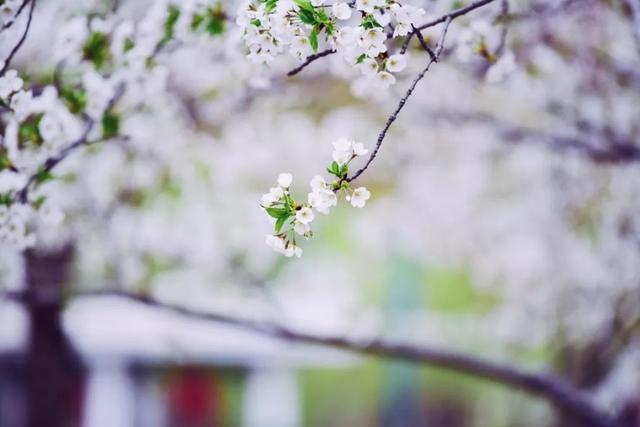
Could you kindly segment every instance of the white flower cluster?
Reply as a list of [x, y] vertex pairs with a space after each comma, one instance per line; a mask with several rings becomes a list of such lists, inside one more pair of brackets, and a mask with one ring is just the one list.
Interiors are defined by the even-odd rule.
[[276, 187], [272, 187], [261, 199], [261, 205], [275, 221], [275, 234], [266, 235], [266, 243], [277, 252], [289, 257], [302, 255], [302, 250], [296, 242], [296, 235], [308, 238], [313, 237], [310, 224], [315, 218], [314, 210], [325, 215], [329, 213], [330, 208], [337, 206], [338, 198], [338, 192], [344, 194], [345, 198], [354, 207], [363, 208], [370, 197], [370, 192], [364, 187], [352, 188], [347, 178], [349, 171], [349, 163], [356, 158], [367, 155], [369, 151], [360, 143], [344, 138], [333, 141], [334, 150], [332, 154], [333, 161], [327, 171], [336, 177], [334, 181], [329, 183], [320, 175], [314, 176], [310, 183], [311, 191], [307, 194], [307, 203], [299, 203], [294, 200], [289, 191], [293, 178], [290, 173], [283, 173], [279, 175]]
[[248, 57], [260, 63], [271, 63], [276, 56], [287, 52], [296, 58], [303, 59], [319, 49], [320, 43], [336, 51], [354, 67], [360, 70], [367, 81], [383, 88], [389, 87], [397, 79], [390, 73], [401, 72], [406, 67], [406, 58], [400, 54], [389, 54], [388, 49], [394, 38], [405, 36], [412, 31], [412, 26], [426, 13], [423, 9], [386, 0], [358, 0], [354, 2], [336, 2], [326, 5], [324, 0], [250, 0], [239, 9], [237, 22], [244, 30], [244, 39], [249, 51]]
[[[136, 22], [118, 19], [116, 15], [100, 16], [75, 16], [62, 25], [53, 37], [53, 58], [59, 63], [54, 85], [43, 85], [34, 80], [35, 91], [24, 87], [24, 81], [15, 69], [10, 69], [0, 76], [0, 194], [2, 216], [0, 223], [0, 243], [22, 248], [34, 242], [34, 235], [26, 230], [32, 228], [29, 223], [59, 217], [58, 213], [47, 200], [48, 193], [41, 191], [39, 185], [55, 177], [47, 165], [58, 162], [61, 155], [73, 145], [103, 141], [120, 135], [120, 117], [122, 113], [135, 111], [146, 104], [158, 90], [158, 81], [163, 79], [162, 67], [155, 67], [155, 56], [159, 54], [162, 46], [176, 39], [176, 34], [186, 37], [202, 33], [218, 35], [224, 27], [224, 15], [220, 8], [199, 0], [177, 3], [166, 0], [157, 0], [142, 20]], [[0, 24], [6, 24], [23, 1], [0, 0]], [[127, 89], [126, 97], [119, 91]], [[28, 191], [22, 191], [29, 184]]]

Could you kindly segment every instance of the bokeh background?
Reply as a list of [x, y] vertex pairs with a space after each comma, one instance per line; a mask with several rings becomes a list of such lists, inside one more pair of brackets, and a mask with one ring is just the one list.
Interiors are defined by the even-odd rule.
[[[194, 310], [282, 324], [299, 331], [361, 339], [382, 336], [413, 344], [446, 348], [562, 376], [592, 397], [603, 412], [621, 414], [629, 426], [640, 426], [640, 157], [637, 144], [640, 127], [640, 49], [634, 34], [633, 7], [624, 2], [509, 0], [506, 15], [498, 1], [452, 23], [441, 61], [430, 70], [391, 129], [376, 161], [358, 181], [373, 193], [365, 209], [354, 209], [342, 200], [330, 216], [318, 216], [301, 259], [282, 258], [263, 243], [272, 226], [258, 202], [282, 171], [294, 174], [293, 192], [304, 199], [310, 179], [331, 163], [331, 141], [345, 135], [372, 148], [380, 130], [415, 75], [428, 60], [418, 43], [411, 45], [409, 66], [387, 92], [360, 85], [357, 73], [336, 55], [322, 58], [292, 78], [285, 75], [297, 62], [287, 57], [266, 67], [247, 61], [240, 28], [232, 21], [240, 2], [224, 2], [228, 17], [223, 34], [197, 36], [158, 55], [158, 66], [145, 79], [149, 108], [122, 118], [123, 141], [89, 147], [64, 161], [47, 187], [56, 226], [37, 226], [37, 249], [24, 254], [6, 246], [0, 253], [0, 414], [0, 426], [26, 426], [32, 382], [42, 358], [68, 367], [50, 381], [64, 384], [55, 412], [69, 425], [123, 427], [143, 426], [356, 427], [392, 426], [485, 427], [573, 425], [546, 402], [497, 383], [427, 366], [353, 354], [269, 337], [216, 322], [197, 320], [114, 296], [85, 294], [106, 289], [128, 292]], [[28, 38], [13, 65], [38, 85], [50, 83], [57, 61], [56, 37], [70, 17], [105, 12], [113, 6], [106, 1], [39, 1]], [[116, 20], [139, 21], [168, 5], [164, 2], [121, 0], [115, 11]], [[57, 295], [43, 312], [11, 296], [42, 285]], [[477, 49], [480, 39], [490, 52], [507, 51], [515, 57], [513, 69], [492, 71], [493, 61]], [[468, 2], [414, 1], [432, 16], [439, 16]], [[0, 50], [4, 54], [19, 34], [1, 33]], [[428, 43], [436, 41], [441, 26], [424, 32]]]

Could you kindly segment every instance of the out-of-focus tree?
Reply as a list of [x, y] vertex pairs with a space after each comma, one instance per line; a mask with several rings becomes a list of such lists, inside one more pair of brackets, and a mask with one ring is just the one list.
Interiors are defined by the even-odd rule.
[[[547, 397], [579, 425], [636, 425], [638, 417], [640, 357], [640, 148], [637, 144], [640, 128], [640, 6], [636, 1], [560, 0], [551, 2], [490, 0], [472, 2], [369, 0], [252, 0], [239, 4], [201, 0], [93, 1], [0, 0], [0, 242], [3, 252], [0, 276], [9, 292], [24, 253], [75, 249], [68, 295], [112, 293], [144, 303], [235, 324], [284, 338], [427, 362], [496, 380]], [[379, 310], [365, 299], [362, 289], [378, 286], [385, 260], [399, 254], [426, 268], [426, 286], [434, 289], [433, 272], [461, 275], [470, 299], [458, 312], [431, 302], [426, 314], [411, 319], [405, 345], [379, 339], [364, 343], [342, 337], [362, 323], [367, 336], [378, 333]], [[544, 350], [552, 352], [548, 366], [566, 377], [526, 371], [458, 353], [422, 347], [422, 340], [471, 351], [490, 346], [499, 352]], [[32, 302], [38, 285], [32, 282], [26, 292], [8, 294]], [[310, 191], [301, 192], [294, 177], [310, 181]], [[342, 211], [342, 204], [365, 209]], [[261, 196], [276, 176], [278, 182]]]

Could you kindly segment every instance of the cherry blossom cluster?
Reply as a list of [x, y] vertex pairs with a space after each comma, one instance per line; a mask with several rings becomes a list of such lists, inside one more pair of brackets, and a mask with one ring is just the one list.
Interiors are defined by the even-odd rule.
[[[56, 177], [51, 168], [78, 147], [121, 137], [121, 116], [143, 107], [166, 78], [166, 73], [162, 66], [157, 66], [155, 59], [165, 45], [183, 38], [220, 34], [224, 28], [224, 12], [220, 7], [197, 0], [178, 3], [161, 0], [155, 3], [144, 18], [138, 22], [121, 19], [114, 15], [86, 17], [81, 15], [71, 18], [58, 31], [53, 39], [53, 56], [58, 65], [52, 84], [43, 85], [36, 81], [29, 87], [14, 68], [0, 73], [0, 198], [0, 243], [22, 248], [34, 245], [33, 223], [51, 217], [60, 218], [60, 212], [47, 201], [47, 195], [40, 185]], [[1, 18], [0, 23], [7, 24], [14, 18], [23, 2], [0, 1]]]
[[300, 257], [303, 251], [297, 243], [296, 236], [301, 236], [308, 239], [313, 235], [310, 224], [315, 218], [315, 211], [327, 215], [337, 204], [339, 195], [344, 195], [345, 199], [354, 207], [363, 208], [370, 197], [370, 192], [364, 187], [352, 188], [348, 179], [349, 168], [350, 162], [359, 157], [366, 156], [369, 151], [360, 143], [344, 138], [332, 142], [334, 149], [332, 155], [333, 161], [326, 171], [335, 177], [332, 181], [328, 182], [320, 175], [314, 176], [310, 183], [311, 191], [307, 194], [307, 202], [298, 202], [291, 196], [290, 189], [293, 178], [290, 173], [281, 173], [277, 180], [277, 186], [271, 188], [261, 197], [261, 205], [274, 221], [275, 234], [266, 235], [266, 243], [277, 252], [289, 257], [295, 256]]
[[366, 80], [383, 88], [387, 88], [397, 81], [392, 73], [401, 72], [406, 67], [406, 57], [401, 54], [392, 54], [389, 50], [394, 38], [407, 36], [425, 13], [423, 9], [395, 1], [377, 0], [338, 1], [330, 3], [323, 0], [251, 0], [242, 6], [238, 13], [237, 23], [244, 28], [244, 37], [249, 57], [259, 63], [270, 63], [280, 54], [287, 53], [301, 60], [318, 51], [321, 46], [337, 51], [345, 60], [355, 68], [359, 69]]

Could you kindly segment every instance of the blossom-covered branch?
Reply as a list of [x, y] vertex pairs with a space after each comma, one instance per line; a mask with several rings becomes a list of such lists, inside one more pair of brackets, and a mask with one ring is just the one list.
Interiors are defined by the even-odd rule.
[[[245, 318], [222, 313], [196, 311], [176, 305], [168, 304], [143, 296], [116, 290], [99, 290], [78, 292], [74, 297], [87, 297], [114, 296], [133, 301], [151, 307], [198, 319], [221, 323], [292, 342], [313, 344], [341, 349], [367, 355], [392, 358], [430, 365], [483, 378], [515, 388], [546, 399], [560, 409], [566, 412], [589, 427], [611, 427], [615, 425], [612, 419], [600, 412], [595, 405], [583, 393], [561, 378], [547, 373], [539, 373], [523, 369], [504, 362], [494, 362], [470, 355], [439, 348], [414, 345], [382, 338], [352, 339], [341, 336], [321, 335], [299, 331], [274, 322]], [[14, 298], [29, 298], [27, 296], [13, 294]]]
[[425, 67], [412, 82], [409, 88], [399, 103], [392, 115], [388, 118], [386, 123], [379, 135], [374, 149], [365, 164], [348, 179], [348, 181], [352, 181], [358, 178], [366, 170], [376, 157], [379, 150], [390, 127], [397, 118], [402, 109], [420, 81], [429, 70], [433, 63], [437, 62], [442, 51], [449, 26], [453, 18], [447, 18], [434, 54]]

